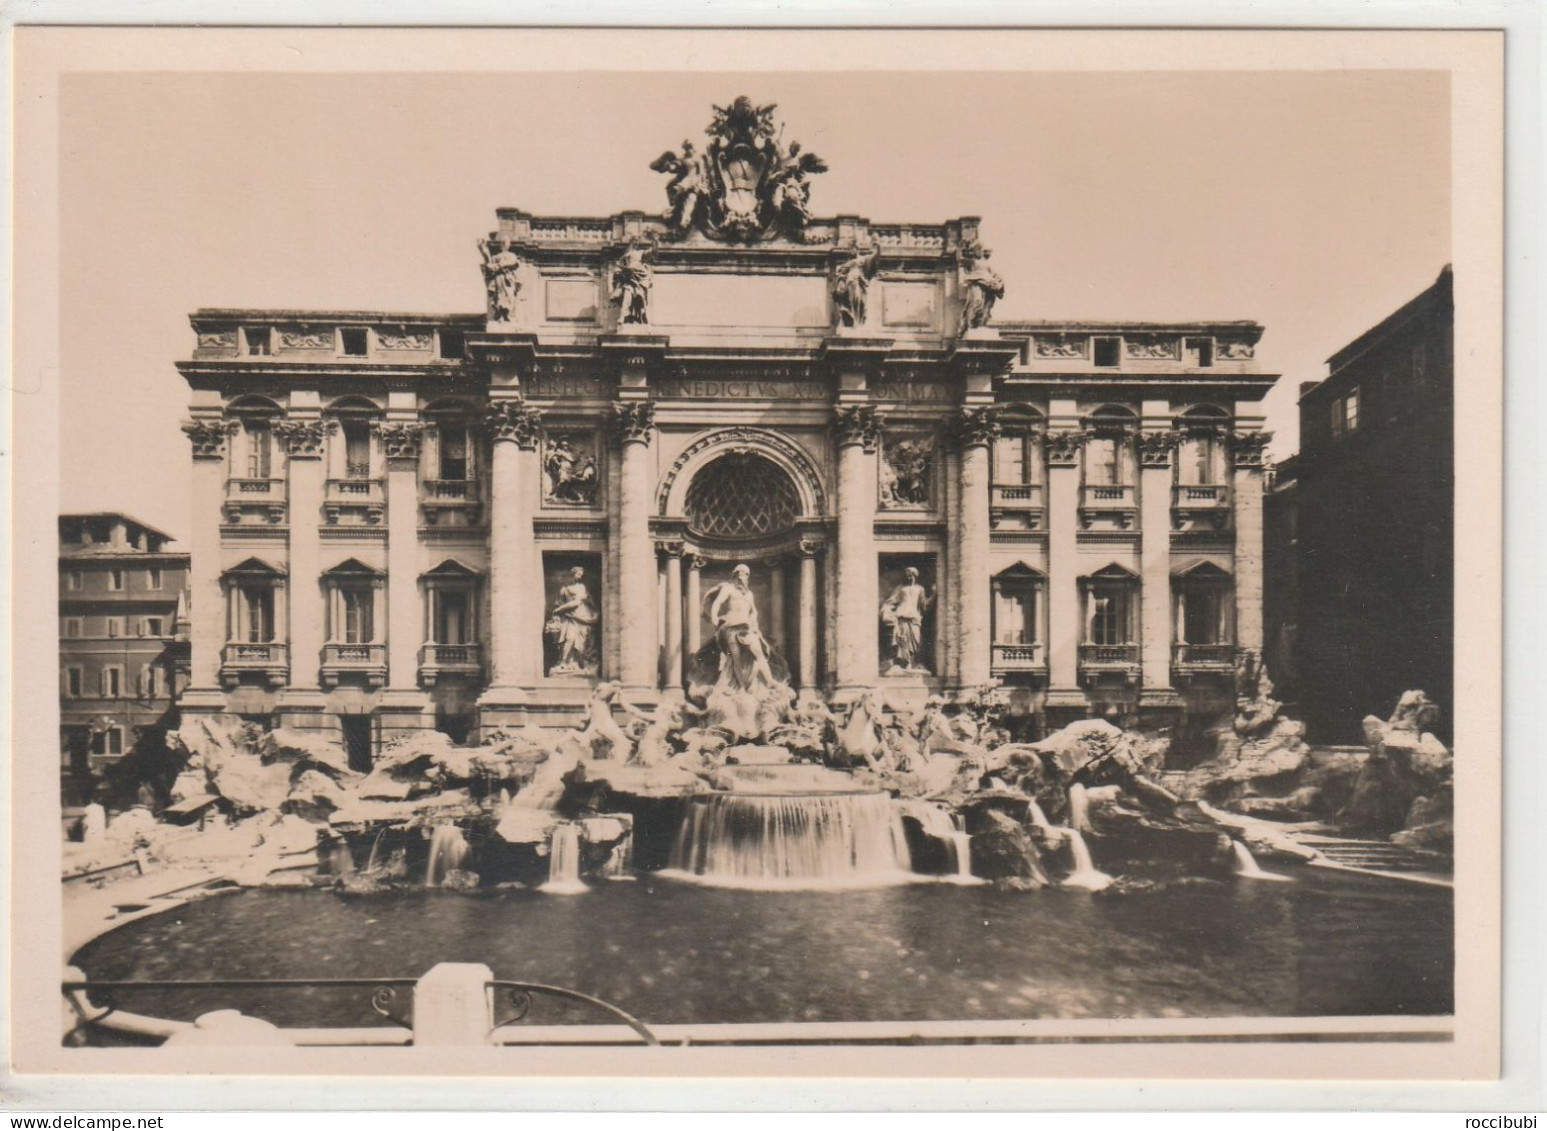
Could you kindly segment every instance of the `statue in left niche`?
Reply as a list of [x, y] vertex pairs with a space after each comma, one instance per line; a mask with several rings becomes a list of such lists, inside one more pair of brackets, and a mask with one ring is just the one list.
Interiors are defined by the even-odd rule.
[[509, 241], [480, 239], [477, 245], [482, 257], [482, 270], [488, 294], [489, 320], [495, 323], [507, 323], [513, 320], [516, 302], [521, 287], [519, 272], [523, 264]]
[[590, 596], [584, 581], [585, 570], [577, 566], [570, 569], [570, 582], [561, 588], [544, 631], [555, 643], [559, 656], [548, 674], [594, 676], [599, 671], [594, 638], [600, 615]]
[[650, 293], [653, 282], [653, 272], [648, 260], [654, 246], [644, 242], [633, 242], [626, 248], [612, 270], [611, 296], [620, 306], [620, 324], [644, 325], [649, 323], [648, 310]]

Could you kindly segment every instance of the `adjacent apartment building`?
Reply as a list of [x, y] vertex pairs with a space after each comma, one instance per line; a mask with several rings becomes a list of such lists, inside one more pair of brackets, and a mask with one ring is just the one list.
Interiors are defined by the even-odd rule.
[[1452, 270], [1447, 265], [1431, 286], [1329, 358], [1327, 379], [1305, 385], [1300, 398], [1301, 448], [1269, 496], [1270, 582], [1293, 572], [1268, 595], [1277, 630], [1288, 625], [1294, 697], [1315, 741], [1357, 742], [1364, 715], [1386, 715], [1404, 690], [1421, 689], [1442, 706], [1447, 721], [1453, 704], [1454, 394]]
[[84, 800], [96, 778], [144, 740], [158, 741], [173, 719], [175, 701], [187, 679], [187, 585], [190, 555], [166, 550], [170, 535], [122, 513], [65, 514], [59, 518], [59, 614], [61, 771], [68, 803]]

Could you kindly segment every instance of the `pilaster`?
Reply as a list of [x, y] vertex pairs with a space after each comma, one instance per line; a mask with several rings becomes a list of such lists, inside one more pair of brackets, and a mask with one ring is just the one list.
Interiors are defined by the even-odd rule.
[[220, 687], [219, 675], [223, 647], [227, 638], [227, 615], [221, 583], [221, 521], [227, 473], [226, 454], [234, 424], [217, 419], [196, 419], [182, 425], [192, 448], [191, 492], [192, 522], [190, 529], [190, 602], [193, 616], [190, 643], [190, 684], [178, 702], [184, 711], [219, 712], [225, 708], [226, 698]]
[[1234, 499], [1236, 640], [1238, 650], [1260, 657], [1264, 642], [1263, 623], [1263, 484], [1264, 452], [1272, 433], [1260, 431], [1243, 431], [1232, 434], [1230, 441], [1233, 465], [1232, 495]]
[[1140, 468], [1139, 494], [1141, 542], [1140, 549], [1141, 596], [1140, 619], [1141, 662], [1141, 695], [1146, 702], [1175, 699], [1171, 681], [1171, 651], [1172, 637], [1170, 555], [1172, 492], [1172, 460], [1180, 436], [1170, 427], [1168, 402], [1145, 402], [1143, 424], [1137, 445]]
[[272, 431], [285, 454], [289, 503], [288, 544], [289, 606], [288, 610], [289, 680], [277, 701], [282, 713], [297, 716], [286, 720], [287, 725], [298, 725], [303, 729], [317, 729], [316, 715], [323, 707], [319, 678], [326, 619], [321, 587], [321, 550], [319, 530], [324, 490], [322, 458], [325, 444], [325, 427], [320, 418], [296, 417], [276, 422]]
[[1078, 547], [1079, 461], [1084, 440], [1073, 401], [1053, 400], [1050, 405], [1049, 429], [1044, 438], [1045, 465], [1047, 476], [1048, 574], [1048, 644], [1050, 705], [1073, 705], [1085, 702], [1078, 683], [1078, 648], [1080, 637], [1080, 597], [1078, 581]]

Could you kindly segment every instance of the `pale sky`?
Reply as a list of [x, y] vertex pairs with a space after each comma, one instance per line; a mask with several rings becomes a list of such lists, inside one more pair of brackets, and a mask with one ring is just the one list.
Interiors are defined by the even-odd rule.
[[647, 167], [664, 150], [703, 136], [712, 109], [741, 94], [777, 106], [785, 137], [824, 157], [832, 170], [813, 181], [816, 214], [855, 213], [879, 222], [933, 222], [976, 214], [1008, 290], [997, 311], [1004, 319], [1259, 320], [1267, 329], [1257, 354], [1263, 370], [1285, 374], [1267, 402], [1275, 458], [1295, 450], [1297, 384], [1325, 375], [1324, 358], [1429, 285], [1450, 257], [1449, 88], [1445, 72], [1358, 72], [939, 74], [685, 74], [405, 75], [147, 74], [66, 76], [61, 90], [62, 509], [126, 511], [184, 538], [188, 530], [186, 386], [172, 365], [193, 348], [187, 313], [201, 305], [479, 312], [484, 304], [474, 240], [494, 227], [496, 207], [579, 216], [664, 208], [663, 178]]

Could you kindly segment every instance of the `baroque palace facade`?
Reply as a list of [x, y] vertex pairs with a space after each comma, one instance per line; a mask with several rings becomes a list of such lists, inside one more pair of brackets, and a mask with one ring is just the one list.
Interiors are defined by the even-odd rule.
[[713, 593], [744, 563], [769, 650], [797, 693], [845, 703], [875, 689], [898, 706], [1002, 681], [1043, 728], [1094, 715], [1197, 729], [1233, 709], [1238, 663], [1261, 655], [1262, 398], [1275, 379], [1256, 370], [1257, 323], [1001, 322], [992, 313], [1003, 287], [971, 217], [938, 224], [879, 224], [854, 216], [814, 219], [807, 206], [820, 159], [778, 141], [770, 110], [740, 99], [717, 114], [702, 148], [661, 155], [669, 212], [554, 219], [501, 208], [496, 231], [479, 242], [489, 306], [481, 315], [202, 308], [191, 316], [196, 348], [178, 367], [191, 388], [193, 621], [189, 711], [223, 711], [340, 736], [362, 765], [384, 740], [434, 726], [461, 740], [492, 726], [573, 724], [602, 680], [640, 706], [688, 689], [692, 655], [713, 636]]

